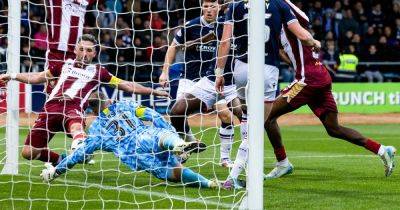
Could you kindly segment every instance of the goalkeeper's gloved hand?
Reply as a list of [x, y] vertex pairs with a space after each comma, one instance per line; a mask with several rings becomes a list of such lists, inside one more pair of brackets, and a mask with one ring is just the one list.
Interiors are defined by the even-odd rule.
[[45, 169], [43, 169], [40, 175], [43, 181], [44, 182], [48, 183], [50, 182], [59, 176], [56, 172], [56, 168], [50, 163], [45, 163]]

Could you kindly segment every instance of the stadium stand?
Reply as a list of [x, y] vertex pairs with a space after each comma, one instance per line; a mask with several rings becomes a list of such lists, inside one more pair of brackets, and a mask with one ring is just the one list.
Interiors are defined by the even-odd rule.
[[[87, 12], [84, 32], [96, 35], [99, 39], [99, 62], [107, 64], [112, 71], [122, 78], [129, 80], [133, 74], [137, 81], [155, 81], [160, 73], [160, 68], [169, 43], [172, 39], [173, 33], [187, 20], [200, 16], [199, 0], [176, 0], [168, 1], [169, 5], [163, 0], [100, 0]], [[312, 23], [310, 29], [316, 38], [323, 42], [323, 50], [321, 54], [325, 63], [329, 68], [336, 81], [342, 81], [340, 77], [336, 77], [337, 70], [340, 65], [339, 60], [340, 55], [354, 48], [354, 53], [360, 60], [355, 76], [346, 81], [366, 81], [371, 80], [365, 72], [371, 69], [378, 74], [382, 75], [384, 81], [400, 81], [400, 23], [400, 0], [394, 0], [357, 0], [307, 0], [292, 0], [298, 7], [305, 11]], [[24, 71], [35, 71], [42, 70], [46, 49], [46, 35], [44, 8], [43, 0], [22, 1], [21, 42], [21, 61]], [[0, 71], [5, 71], [6, 48], [7, 38], [7, 1], [0, 0]], [[287, 82], [292, 78], [290, 69], [283, 67], [281, 78]], [[374, 57], [369, 55], [371, 45], [375, 46], [376, 51]]]

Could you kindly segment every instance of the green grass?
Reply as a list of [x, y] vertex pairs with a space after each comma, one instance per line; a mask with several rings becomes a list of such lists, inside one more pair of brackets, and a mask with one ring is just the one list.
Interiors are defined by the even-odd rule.
[[[322, 127], [318, 126], [293, 126], [282, 128], [283, 137], [286, 144], [287, 152], [295, 168], [294, 174], [283, 178], [264, 182], [264, 208], [317, 209], [394, 209], [400, 207], [400, 171], [395, 171], [393, 175], [387, 179], [384, 175], [384, 169], [379, 159], [364, 149], [339, 140], [335, 140], [327, 136]], [[20, 159], [19, 175], [15, 176], [0, 175], [0, 209], [58, 209], [98, 209], [102, 208], [111, 209], [120, 208], [124, 209], [151, 208], [192, 208], [197, 209], [212, 208], [229, 208], [239, 201], [245, 191], [231, 191], [190, 188], [176, 185], [166, 185], [145, 173], [136, 173], [131, 171], [110, 154], [97, 153], [95, 166], [78, 165], [65, 176], [60, 177], [49, 185], [41, 182], [39, 174], [44, 165], [37, 161], [31, 163]], [[210, 146], [207, 151], [191, 158], [186, 165], [201, 173], [207, 177], [223, 179], [227, 176], [228, 171], [218, 166], [219, 142], [215, 129], [207, 129], [202, 135], [202, 139]], [[376, 126], [352, 126], [368, 136], [378, 140], [387, 145], [393, 145], [400, 149], [399, 134], [399, 125], [382, 125]], [[69, 145], [70, 139], [59, 133], [49, 146], [56, 149], [60, 152]], [[265, 172], [271, 170], [274, 160], [270, 145], [266, 141], [265, 148]], [[5, 134], [4, 129], [0, 129], [0, 161], [5, 157]], [[27, 129], [21, 129], [20, 137], [21, 145], [27, 133]], [[235, 151], [240, 142], [236, 142], [234, 146]]]

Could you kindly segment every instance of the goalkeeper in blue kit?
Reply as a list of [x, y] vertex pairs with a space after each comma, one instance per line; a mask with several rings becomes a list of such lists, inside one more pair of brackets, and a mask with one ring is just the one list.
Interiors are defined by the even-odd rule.
[[[121, 102], [113, 103], [103, 110], [90, 126], [88, 136], [81, 145], [55, 167], [50, 164], [46, 164], [40, 175], [45, 182], [49, 182], [61, 175], [78, 163], [83, 163], [97, 150], [111, 152], [125, 164], [134, 171], [145, 171], [162, 180], [176, 182], [181, 182], [185, 185], [206, 188], [218, 187], [218, 182], [209, 180], [188, 168], [183, 167], [179, 160], [186, 158], [193, 152], [203, 152], [206, 148], [206, 144], [199, 142], [184, 142], [179, 136], [171, 125], [158, 113], [152, 109], [141, 106], [133, 102], [127, 101]], [[147, 125], [142, 121], [147, 121], [152, 122], [152, 125]]]

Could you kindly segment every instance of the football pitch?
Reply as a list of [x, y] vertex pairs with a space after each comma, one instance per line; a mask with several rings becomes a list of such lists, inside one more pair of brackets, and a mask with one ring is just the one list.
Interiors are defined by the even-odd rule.
[[[164, 183], [150, 176], [145, 172], [132, 172], [111, 154], [101, 153], [95, 153], [96, 165], [78, 165], [64, 176], [58, 178], [50, 184], [43, 184], [39, 176], [43, 164], [37, 161], [33, 163], [20, 159], [19, 176], [0, 175], [0, 209], [113, 209], [162, 208], [223, 209], [236, 208], [245, 191], [233, 191], [191, 188], [172, 183]], [[321, 126], [286, 126], [282, 128], [282, 133], [290, 161], [294, 164], [295, 170], [293, 174], [279, 179], [264, 181], [264, 206], [268, 209], [393, 209], [400, 208], [400, 168], [396, 169], [390, 178], [384, 177], [384, 168], [379, 158], [363, 148], [355, 146], [343, 141], [330, 138]], [[198, 136], [209, 146], [206, 151], [197, 155], [193, 155], [185, 165], [209, 178], [225, 179], [229, 170], [218, 166], [219, 158], [219, 138], [215, 128], [204, 129]], [[355, 125], [350, 127], [357, 129], [367, 136], [377, 140], [386, 145], [392, 145], [400, 149], [400, 126], [393, 124], [385, 125]], [[49, 146], [60, 152], [69, 147], [71, 140], [58, 133]], [[269, 142], [265, 142], [265, 173], [272, 169], [274, 160], [273, 153]], [[3, 166], [5, 153], [5, 128], [0, 128], [0, 170]], [[239, 144], [239, 133], [237, 129], [232, 159]], [[27, 128], [20, 130], [20, 139], [21, 145], [27, 133]], [[199, 127], [193, 131], [199, 131]]]

